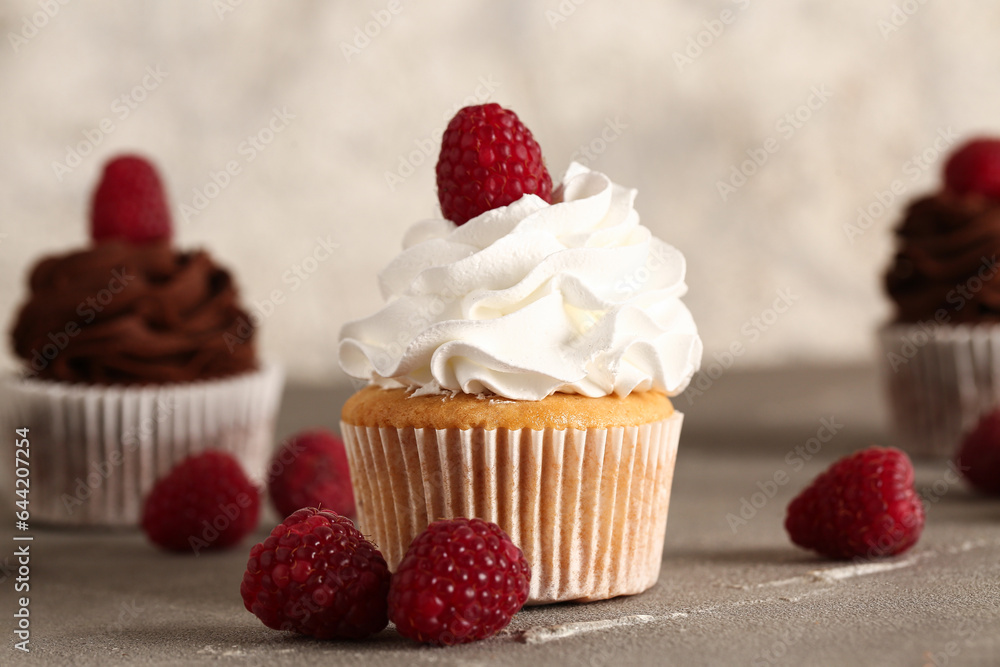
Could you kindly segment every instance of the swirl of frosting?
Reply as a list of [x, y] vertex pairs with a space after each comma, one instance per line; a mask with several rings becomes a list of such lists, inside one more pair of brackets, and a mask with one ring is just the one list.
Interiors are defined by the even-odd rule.
[[1000, 204], [983, 196], [975, 195], [961, 196], [946, 192], [917, 200], [911, 204], [896, 231], [898, 251], [885, 277], [887, 291], [896, 304], [896, 322], [914, 322], [936, 318], [942, 309], [946, 312], [950, 323], [971, 323], [987, 321], [1000, 321], [1000, 284], [996, 254], [1000, 246]]
[[680, 251], [652, 236], [633, 208], [636, 191], [613, 184], [606, 176], [575, 163], [571, 165], [551, 205], [531, 194], [507, 206], [488, 211], [460, 226], [442, 218], [418, 222], [406, 233], [403, 252], [380, 273], [380, 286], [387, 304], [371, 317], [346, 324], [340, 334], [340, 362], [347, 374], [386, 386], [419, 387], [422, 394], [445, 390], [475, 394], [489, 392], [514, 400], [539, 400], [558, 391], [594, 397], [658, 389], [673, 396], [683, 390], [700, 364], [702, 344], [692, 317], [680, 298], [686, 292], [684, 259]]
[[44, 379], [101, 384], [135, 384], [185, 382], [229, 376], [256, 368], [253, 327], [246, 313], [239, 307], [236, 287], [229, 273], [215, 264], [205, 252], [177, 253], [165, 242], [138, 246], [109, 241], [81, 251], [43, 258], [32, 270], [29, 281], [31, 295], [18, 314], [12, 335], [15, 351], [24, 361], [30, 374]]

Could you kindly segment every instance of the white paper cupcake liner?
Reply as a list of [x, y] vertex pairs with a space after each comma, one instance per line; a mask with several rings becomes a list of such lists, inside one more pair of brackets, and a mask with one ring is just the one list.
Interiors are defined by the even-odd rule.
[[887, 390], [894, 444], [916, 457], [950, 457], [955, 453], [965, 433], [972, 429], [984, 414], [1000, 406], [1000, 325], [947, 325], [943, 326], [889, 325], [878, 332], [881, 351], [880, 365]]
[[397, 567], [411, 542], [432, 521], [443, 518], [476, 517], [499, 524], [523, 551], [532, 567], [529, 605], [572, 600], [589, 601], [642, 592], [656, 583], [660, 571], [671, 485], [683, 415], [675, 413], [668, 419], [640, 426], [581, 430], [520, 430], [377, 428], [340, 423], [351, 468], [361, 530], [378, 545], [392, 571]]
[[143, 499], [155, 482], [187, 455], [209, 449], [221, 449], [234, 453], [252, 479], [262, 480], [272, 450], [275, 421], [283, 384], [283, 373], [277, 366], [266, 366], [258, 371], [218, 380], [137, 388], [82, 385], [33, 380], [13, 379], [5, 384], [5, 429], [29, 428], [31, 459], [30, 513], [32, 522], [62, 525], [132, 527], [140, 522]]

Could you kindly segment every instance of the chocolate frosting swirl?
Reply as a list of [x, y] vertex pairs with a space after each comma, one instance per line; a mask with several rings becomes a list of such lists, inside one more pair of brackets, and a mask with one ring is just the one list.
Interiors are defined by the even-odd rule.
[[29, 374], [49, 380], [102, 384], [160, 384], [219, 378], [254, 369], [257, 364], [253, 338], [254, 328], [246, 312], [239, 306], [237, 290], [229, 272], [215, 264], [205, 251], [177, 252], [164, 242], [141, 246], [109, 241], [81, 251], [43, 258], [30, 273], [30, 297], [21, 309], [11, 334], [16, 354], [24, 360]]
[[[901, 323], [935, 319], [944, 323], [971, 323], [1000, 321], [1000, 285], [997, 256], [1000, 245], [1000, 202], [978, 195], [959, 196], [948, 192], [919, 199], [911, 204], [896, 232], [898, 248], [896, 256], [885, 277], [887, 291], [896, 304], [896, 321]], [[946, 320], [939, 317], [942, 308], [947, 314]]]

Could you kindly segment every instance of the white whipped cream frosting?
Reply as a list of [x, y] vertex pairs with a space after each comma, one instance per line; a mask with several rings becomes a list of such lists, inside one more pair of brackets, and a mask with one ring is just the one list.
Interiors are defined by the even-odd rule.
[[606, 176], [573, 162], [550, 204], [531, 194], [507, 206], [488, 211], [460, 226], [441, 218], [413, 224], [404, 238], [404, 251], [378, 275], [386, 305], [374, 315], [345, 325], [340, 334], [340, 362], [347, 374], [388, 387], [403, 386], [418, 388], [420, 393], [457, 392], [476, 394], [490, 392], [514, 400], [539, 400], [557, 391], [594, 397], [650, 390], [676, 395], [684, 389], [701, 364], [702, 344], [690, 312], [679, 298], [686, 293], [684, 256], [642, 226], [633, 205], [637, 192], [612, 183]]

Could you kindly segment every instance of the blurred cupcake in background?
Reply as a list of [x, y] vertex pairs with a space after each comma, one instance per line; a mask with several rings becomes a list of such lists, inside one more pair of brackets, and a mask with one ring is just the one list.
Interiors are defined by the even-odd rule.
[[255, 327], [240, 304], [237, 287], [230, 273], [204, 251], [181, 251], [173, 248], [170, 217], [161, 183], [154, 167], [141, 157], [126, 155], [107, 162], [91, 208], [91, 246], [39, 259], [29, 274], [29, 294], [16, 317], [11, 335], [14, 352], [23, 362], [23, 374], [5, 383], [12, 427], [29, 429], [32, 457], [31, 519], [56, 524], [127, 526], [138, 524], [143, 498], [155, 481], [188, 455], [207, 449], [223, 449], [234, 453], [252, 477], [264, 477], [283, 380], [280, 370], [259, 361], [255, 346]]
[[976, 138], [955, 150], [945, 164], [943, 188], [910, 204], [896, 231], [897, 252], [885, 276], [885, 287], [895, 306], [894, 319], [879, 332], [883, 373], [887, 387], [896, 444], [915, 456], [951, 456], [964, 433], [974, 427], [981, 415], [1000, 404], [1000, 252], [1000, 139]]

